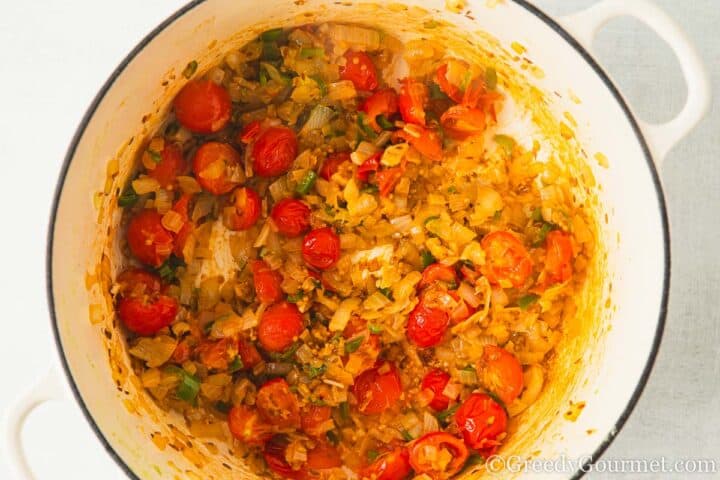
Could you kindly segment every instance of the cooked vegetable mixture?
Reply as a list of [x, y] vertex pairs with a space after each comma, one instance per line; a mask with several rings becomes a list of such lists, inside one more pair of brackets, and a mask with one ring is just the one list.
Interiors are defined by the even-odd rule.
[[579, 240], [584, 222], [568, 200], [550, 193], [559, 174], [535, 159], [539, 145], [525, 147], [497, 127], [497, 119], [506, 101], [494, 69], [453, 57], [419, 41], [403, 44], [385, 33], [355, 25], [325, 24], [270, 30], [208, 70], [191, 61], [183, 73], [187, 78], [161, 131], [148, 141], [138, 162], [138, 172], [119, 198], [124, 217], [121, 244], [128, 258], [112, 289], [137, 373], [160, 407], [183, 412], [193, 435], [223, 438], [260, 476], [296, 479], [448, 479], [489, 457], [505, 442], [509, 426], [538, 396], [565, 319], [572, 318], [572, 296], [582, 281], [591, 243]]

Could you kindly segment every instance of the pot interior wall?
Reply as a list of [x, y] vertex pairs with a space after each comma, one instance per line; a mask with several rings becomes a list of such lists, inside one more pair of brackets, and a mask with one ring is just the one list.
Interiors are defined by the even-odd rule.
[[[132, 162], [144, 136], [154, 130], [185, 79], [179, 74], [190, 60], [197, 59], [202, 69], [269, 27], [320, 21], [351, 21], [376, 25], [403, 38], [416, 38], [421, 30], [426, 35], [444, 37], [449, 48], [469, 59], [483, 60], [489, 51], [518, 82], [536, 84], [541, 102], [529, 107], [534, 118], [555, 126], [545, 132], [550, 141], [569, 145], [568, 161], [579, 159], [577, 179], [598, 196], [587, 200], [599, 220], [601, 237], [576, 317], [569, 322], [544, 394], [522, 417], [519, 427], [501, 453], [551, 458], [561, 454], [575, 460], [592, 453], [613, 430], [640, 380], [652, 348], [661, 307], [665, 269], [662, 216], [651, 170], [632, 124], [606, 84], [571, 45], [522, 5], [509, 1], [490, 9], [484, 0], [470, 1], [467, 15], [446, 11], [444, 1], [406, 0], [397, 4], [374, 5], [309, 1], [265, 0], [262, 4], [224, 0], [209, 0], [190, 7], [147, 42], [111, 83], [77, 141], [60, 198], [54, 230], [52, 277], [56, 317], [62, 348], [80, 395], [107, 443], [140, 478], [228, 478], [227, 464], [237, 470], [231, 476], [245, 479], [246, 468], [217, 440], [197, 439], [192, 449], [182, 419], [157, 409], [132, 373], [107, 293], [108, 282], [119, 266], [116, 246], [109, 242], [120, 217], [112, 201], [130, 173]], [[560, 139], [559, 120], [570, 122], [562, 113], [567, 111], [577, 123], [574, 140]], [[564, 417], [572, 402], [585, 402], [585, 408], [574, 423]], [[422, 30], [423, 23], [431, 19], [448, 21], [454, 29]], [[609, 159], [609, 168], [601, 168], [593, 158], [600, 151]], [[520, 56], [508, 46], [517, 41], [529, 50]], [[543, 70], [525, 68], [518, 57], [526, 57]]]

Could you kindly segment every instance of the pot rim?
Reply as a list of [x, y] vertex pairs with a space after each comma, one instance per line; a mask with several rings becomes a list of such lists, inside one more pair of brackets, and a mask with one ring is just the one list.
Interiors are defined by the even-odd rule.
[[[555, 20], [528, 0], [510, 0], [515, 4], [525, 9], [563, 38], [587, 63], [600, 78], [617, 102], [631, 125], [636, 138], [640, 145], [649, 168], [661, 216], [661, 224], [663, 232], [663, 261], [664, 275], [659, 315], [651, 349], [639, 381], [631, 397], [611, 431], [590, 456], [570, 478], [574, 480], [580, 479], [603, 454], [626, 424], [645, 388], [657, 357], [662, 338], [667, 316], [671, 266], [669, 225], [665, 199], [657, 168], [646, 140], [635, 117], [619, 90], [603, 69], [587, 50], [565, 29]], [[98, 92], [83, 116], [73, 136], [64, 158], [53, 197], [48, 227], [46, 254], [46, 292], [53, 335], [63, 370], [72, 392], [87, 421], [104, 448], [119, 467], [133, 480], [142, 480], [114, 449], [96, 422], [81, 395], [73, 377], [63, 349], [56, 316], [53, 289], [52, 255], [54, 244], [54, 232], [60, 198], [64, 188], [66, 177], [80, 141], [101, 102], [131, 61], [167, 27], [206, 0], [193, 0], [172, 14], [146, 35], [127, 55], [113, 71]]]

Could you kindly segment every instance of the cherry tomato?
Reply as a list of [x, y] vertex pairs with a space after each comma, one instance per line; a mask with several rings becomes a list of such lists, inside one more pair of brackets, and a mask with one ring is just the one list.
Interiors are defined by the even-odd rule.
[[232, 407], [228, 414], [228, 422], [229, 428], [233, 436], [245, 444], [261, 446], [272, 437], [270, 428], [260, 417], [259, 413], [255, 410], [244, 405]]
[[166, 142], [164, 148], [159, 154], [161, 159], [152, 170], [148, 170], [148, 175], [158, 181], [163, 188], [167, 188], [173, 185], [177, 176], [184, 168], [184, 161], [181, 149], [177, 145]]
[[546, 239], [546, 246], [547, 252], [545, 262], [546, 281], [550, 284], [561, 283], [570, 279], [573, 272], [572, 260], [573, 256], [572, 241], [570, 235], [559, 230], [548, 232]]
[[296, 305], [286, 302], [279, 302], [266, 309], [261, 318], [258, 327], [258, 339], [261, 345], [266, 351], [279, 353], [284, 351], [291, 346], [294, 340], [303, 331], [303, 318]]
[[404, 166], [398, 166], [394, 167], [384, 168], [377, 172], [375, 177], [375, 181], [378, 185], [379, 191], [381, 197], [386, 197], [393, 191], [397, 184], [403, 176], [405, 172]]
[[346, 64], [340, 68], [340, 78], [343, 80], [351, 80], [357, 90], [361, 90], [370, 91], [375, 90], [378, 86], [377, 72], [372, 60], [369, 55], [363, 52], [356, 52], [348, 50], [345, 54]]
[[162, 216], [155, 210], [146, 209], [140, 212], [130, 220], [127, 231], [127, 239], [129, 248], [136, 258], [142, 262], [151, 266], [158, 267], [169, 257], [173, 250], [173, 235], [162, 226]]
[[192, 197], [187, 194], [183, 194], [172, 207], [172, 210], [176, 212], [181, 216], [184, 223], [180, 230], [175, 234], [175, 239], [173, 253], [178, 257], [184, 259], [184, 251], [186, 243], [192, 234], [194, 229], [193, 223], [189, 221], [189, 216], [188, 212], [189, 208], [189, 203]]
[[254, 343], [246, 339], [240, 339], [238, 342], [238, 353], [243, 364], [243, 368], [247, 370], [252, 369], [256, 365], [262, 362], [262, 358], [254, 344]]
[[417, 346], [423, 348], [431, 347], [440, 343], [449, 325], [449, 317], [447, 312], [443, 309], [428, 306], [425, 301], [421, 299], [417, 306], [412, 310], [408, 318], [406, 329], [407, 337]]
[[445, 133], [450, 137], [457, 140], [464, 140], [470, 137], [476, 136], [484, 132], [486, 125], [485, 113], [481, 110], [476, 108], [471, 108], [464, 105], [457, 105], [450, 108], [441, 115], [441, 124]]
[[288, 237], [296, 237], [306, 232], [310, 226], [310, 219], [311, 209], [303, 202], [296, 199], [286, 198], [278, 202], [272, 209], [271, 216], [279, 232]]
[[393, 408], [398, 402], [402, 394], [403, 389], [400, 378], [394, 365], [390, 363], [385, 363], [381, 365], [364, 371], [356, 378], [352, 390], [358, 402], [358, 409], [362, 414], [371, 415], [379, 414], [390, 408]]
[[486, 276], [491, 283], [500, 285], [506, 288], [510, 286], [517, 288], [522, 287], [532, 272], [533, 264], [528, 252], [519, 239], [507, 231], [496, 231], [488, 234], [482, 239], [481, 244], [486, 254], [486, 263], [481, 268], [482, 273]]
[[404, 480], [412, 471], [409, 461], [409, 454], [407, 448], [398, 448], [379, 457], [370, 465], [361, 471], [360, 477], [364, 479], [367, 478], [372, 478], [376, 480]]
[[442, 160], [442, 142], [437, 132], [414, 124], [410, 124], [405, 126], [403, 130], [396, 131], [397, 136], [405, 140], [421, 154], [433, 160]]
[[384, 130], [377, 122], [377, 116], [383, 115], [387, 118], [398, 111], [397, 93], [391, 88], [387, 88], [378, 91], [366, 99], [359, 109], [367, 114], [369, 125], [377, 132]]
[[477, 372], [481, 382], [488, 390], [498, 396], [506, 405], [509, 404], [519, 396], [523, 389], [523, 372], [522, 367], [515, 355], [500, 347], [492, 345], [486, 345], [483, 350], [483, 354], [477, 365]]
[[422, 273], [422, 277], [418, 285], [418, 289], [422, 289], [431, 285], [437, 282], [441, 282], [449, 284], [453, 286], [457, 285], [458, 281], [457, 275], [454, 268], [450, 266], [438, 263], [433, 263], [425, 268]]
[[261, 122], [257, 120], [250, 122], [244, 126], [242, 130], [239, 134], [237, 139], [238, 143], [242, 143], [247, 144], [253, 141], [257, 137], [261, 130]]
[[297, 480], [301, 480], [303, 476], [302, 472], [293, 470], [286, 460], [285, 455], [288, 443], [287, 440], [280, 436], [275, 436], [265, 444], [263, 451], [263, 457], [269, 469], [282, 477]]
[[280, 273], [271, 269], [267, 262], [260, 260], [252, 260], [251, 267], [256, 295], [257, 299], [262, 303], [269, 304], [279, 301], [283, 297], [283, 292], [281, 288], [282, 278]]
[[431, 408], [437, 411], [441, 411], [448, 408], [450, 401], [455, 400], [443, 394], [444, 390], [451, 378], [449, 374], [439, 369], [433, 369], [425, 375], [422, 381], [421, 388], [424, 390], [431, 390], [434, 395], [430, 405]]
[[198, 182], [203, 189], [215, 195], [222, 195], [231, 191], [239, 182], [233, 178], [233, 173], [241, 168], [242, 159], [239, 153], [232, 147], [225, 143], [212, 141], [205, 143], [199, 147], [194, 156], [193, 161], [193, 171]]
[[177, 345], [171, 357], [171, 361], [178, 364], [181, 364], [190, 359], [191, 353], [191, 349], [188, 340], [181, 340]]
[[119, 318], [129, 330], [139, 335], [146, 336], [153, 335], [159, 330], [171, 324], [177, 314], [178, 306], [174, 298], [160, 294], [161, 288], [161, 281], [159, 277], [141, 269], [131, 269], [122, 273], [118, 278], [117, 282], [120, 286], [120, 297], [117, 310]]
[[213, 341], [207, 340], [200, 343], [195, 351], [198, 357], [199, 361], [209, 369], [222, 370], [227, 370], [230, 361], [237, 355], [237, 344], [229, 338], [222, 338], [224, 339]]
[[312, 231], [305, 235], [302, 247], [302, 255], [305, 262], [312, 267], [323, 270], [333, 267], [339, 259], [340, 255], [340, 240], [337, 234], [329, 227], [323, 227]]
[[289, 128], [280, 126], [277, 126], [268, 128], [259, 135], [252, 148], [253, 164], [254, 173], [262, 177], [272, 177], [281, 175], [287, 172], [295, 159], [298, 151], [298, 145], [297, 138], [293, 130]]
[[258, 391], [256, 399], [256, 406], [261, 416], [268, 422], [280, 428], [296, 428], [300, 426], [301, 419], [298, 401], [296, 396], [290, 391], [289, 386], [286, 380], [282, 378], [277, 378], [264, 383]]
[[231, 100], [227, 91], [222, 87], [208, 80], [195, 80], [186, 84], [174, 99], [174, 106], [176, 117], [182, 126], [195, 133], [209, 134], [217, 132], [225, 127], [231, 116]]
[[320, 436], [324, 434], [325, 430], [319, 430], [319, 428], [331, 418], [331, 408], [327, 406], [321, 406], [311, 405], [305, 409], [302, 414], [301, 425], [302, 430], [307, 434], [311, 436]]
[[360, 180], [364, 182], [368, 182], [370, 174], [378, 171], [380, 164], [380, 159], [382, 156], [382, 152], [379, 152], [372, 155], [367, 159], [359, 166], [357, 170], [356, 177]]
[[454, 416], [455, 422], [464, 439], [467, 446], [476, 450], [485, 458], [494, 454], [505, 435], [507, 427], [507, 415], [504, 409], [488, 395], [481, 393], [472, 393], [457, 410]]
[[473, 77], [468, 83], [463, 94], [462, 104], [470, 108], [475, 108], [482, 104], [483, 98], [487, 93], [485, 82], [481, 77]]
[[347, 152], [339, 152], [328, 155], [321, 168], [320, 169], [319, 173], [322, 178], [329, 181], [343, 163], [350, 161], [350, 154]]
[[461, 103], [463, 96], [462, 92], [457, 86], [453, 84], [448, 81], [447, 76], [448, 64], [446, 63], [439, 67], [436, 73], [436, 82], [442, 91], [450, 98], [457, 103]]
[[[469, 454], [467, 447], [462, 440], [446, 432], [432, 432], [424, 435], [415, 441], [410, 448], [409, 459], [411, 465], [416, 474], [426, 474], [434, 480], [445, 480], [450, 478], [461, 470], [468, 458]], [[448, 464], [444, 465], [438, 460], [441, 450], [445, 450], [449, 453], [452, 460]]]
[[261, 200], [257, 192], [253, 189], [249, 187], [239, 187], [233, 191], [230, 197], [230, 201], [231, 207], [225, 211], [225, 223], [231, 229], [237, 231], [247, 230], [255, 225], [260, 215], [261, 205]]
[[322, 470], [334, 468], [338, 468], [342, 466], [342, 461], [338, 449], [333, 446], [326, 443], [318, 443], [316, 447], [307, 452], [307, 459], [304, 468], [311, 470]]
[[425, 126], [426, 122], [426, 117], [424, 108], [429, 96], [428, 88], [424, 83], [408, 78], [401, 81], [400, 92], [397, 101], [399, 110], [403, 120], [407, 123], [410, 123]]

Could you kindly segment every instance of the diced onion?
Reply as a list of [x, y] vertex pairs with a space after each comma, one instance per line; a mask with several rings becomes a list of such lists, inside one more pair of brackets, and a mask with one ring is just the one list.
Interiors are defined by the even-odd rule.
[[481, 304], [481, 300], [475, 292], [474, 288], [466, 282], [462, 282], [459, 287], [457, 291], [458, 296], [459, 296], [473, 308], [477, 308]]
[[342, 301], [332, 317], [329, 326], [330, 331], [343, 331], [347, 325], [353, 313], [356, 311], [360, 304], [360, 298], [355, 297], [349, 298]]
[[451, 381], [452, 382], [448, 382], [442, 392], [442, 396], [443, 395], [449, 398], [454, 399], [458, 398], [458, 397], [462, 391], [462, 386], [458, 384]]
[[369, 51], [380, 49], [380, 33], [375, 30], [354, 25], [333, 24], [329, 28], [329, 36], [337, 42], [342, 42], [353, 45], [360, 46]]
[[173, 210], [169, 210], [162, 216], [161, 223], [164, 228], [172, 232], [177, 233], [181, 230], [184, 224], [183, 217], [177, 212]]
[[357, 92], [354, 85], [352, 81], [346, 80], [341, 81], [328, 84], [328, 91], [327, 96], [329, 100], [333, 101], [337, 101], [353, 99], [357, 96]]
[[332, 117], [334, 113], [332, 109], [324, 105], [317, 104], [312, 110], [305, 124], [302, 128], [300, 132], [301, 135], [306, 134], [312, 130], [319, 129], [326, 125]]
[[381, 164], [391, 167], [399, 165], [407, 152], [409, 148], [409, 143], [399, 143], [389, 147], [385, 149], [381, 159]]
[[379, 151], [377, 147], [372, 143], [365, 141], [361, 141], [355, 151], [351, 153], [351, 159], [355, 165], [360, 165], [373, 155]]
[[132, 186], [135, 191], [138, 195], [141, 195], [157, 191], [160, 189], [160, 185], [158, 181], [154, 178], [145, 176], [142, 176], [132, 182]]
[[197, 181], [194, 177], [190, 176], [178, 176], [177, 178], [178, 184], [180, 188], [184, 193], [192, 195], [198, 193], [202, 191], [202, 189]]

